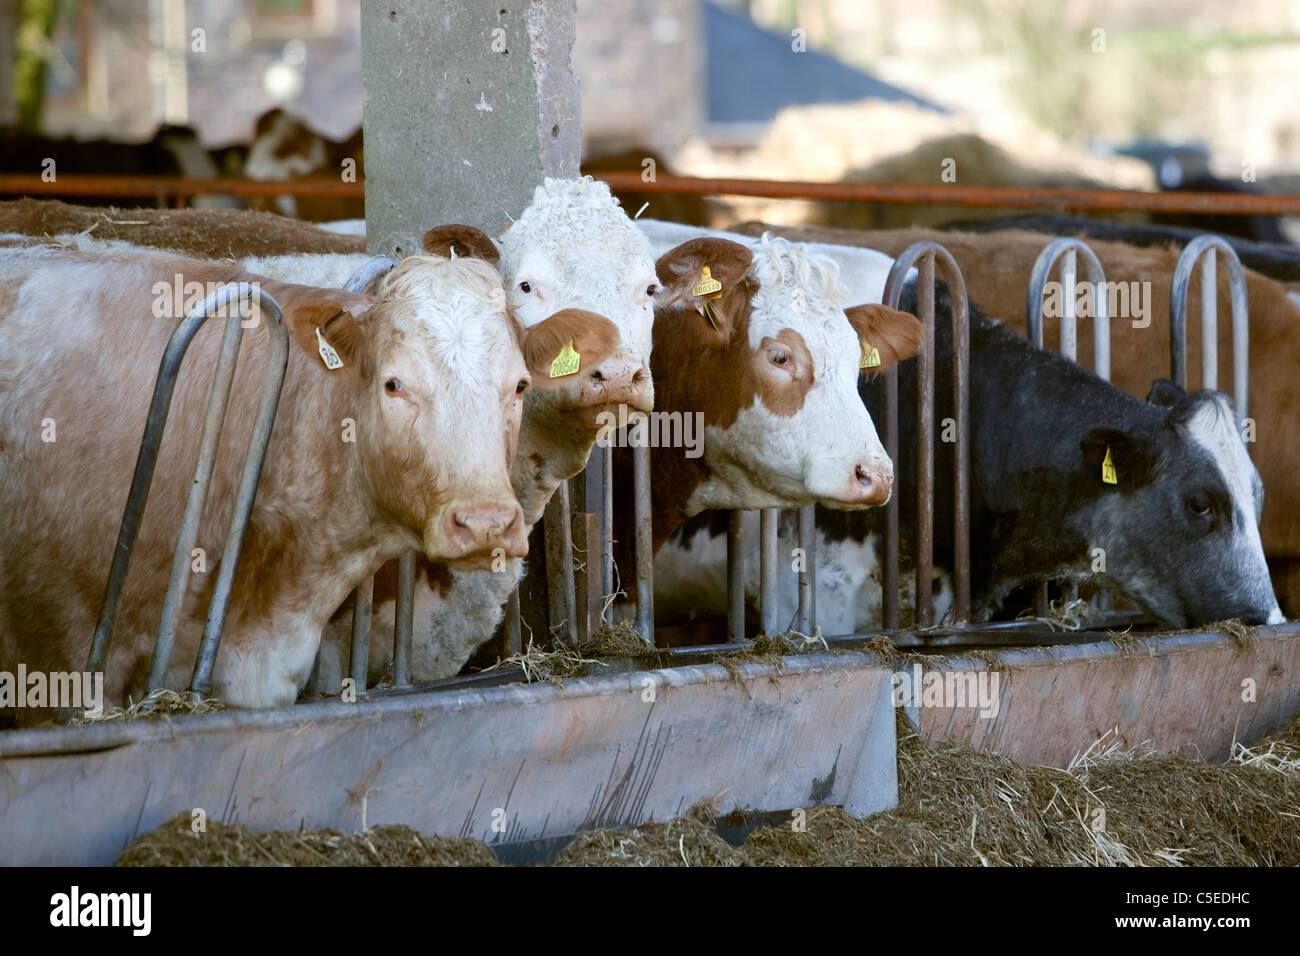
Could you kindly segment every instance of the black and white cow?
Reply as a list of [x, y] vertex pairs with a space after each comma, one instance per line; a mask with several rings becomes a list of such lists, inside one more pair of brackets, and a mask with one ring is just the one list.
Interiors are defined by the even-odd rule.
[[[972, 599], [977, 620], [997, 615], [1010, 592], [1039, 577], [1089, 580], [1130, 599], [1166, 625], [1182, 628], [1234, 617], [1253, 623], [1281, 623], [1282, 616], [1271, 586], [1257, 530], [1264, 490], [1234, 425], [1230, 399], [1218, 391], [1187, 394], [1169, 382], [1157, 382], [1147, 402], [1134, 398], [1065, 358], [1035, 348], [971, 304], [971, 519]], [[860, 512], [818, 511], [818, 617], [825, 634], [880, 626], [880, 584], [875, 575], [877, 541], [884, 526], [883, 509]], [[662, 619], [687, 612], [724, 614], [725, 548], [717, 516], [699, 516], [662, 549], [656, 563], [656, 608]], [[916, 361], [900, 364], [900, 449], [895, 461], [905, 556], [915, 517]], [[936, 442], [935, 567], [952, 567], [952, 446]], [[936, 423], [952, 416], [950, 301], [942, 286], [936, 293]], [[863, 380], [858, 387], [874, 419], [880, 411], [881, 383]], [[783, 625], [794, 613], [793, 575], [786, 573], [781, 608]], [[906, 288], [900, 308], [916, 311], [915, 283]], [[952, 597], [945, 588], [935, 590], [944, 608]], [[746, 565], [758, 565], [752, 547]]]

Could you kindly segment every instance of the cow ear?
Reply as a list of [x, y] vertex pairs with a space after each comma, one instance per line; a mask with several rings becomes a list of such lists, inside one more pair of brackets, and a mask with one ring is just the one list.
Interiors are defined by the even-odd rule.
[[1157, 379], [1153, 383], [1147, 396], [1147, 401], [1157, 406], [1168, 407], [1174, 406], [1186, 398], [1188, 393], [1181, 387], [1169, 379]]
[[284, 315], [284, 320], [295, 343], [324, 368], [333, 371], [343, 368], [358, 371], [366, 329], [364, 323], [341, 301], [335, 298], [321, 298], [288, 307]]
[[580, 309], [564, 309], [523, 332], [522, 351], [535, 387], [544, 388], [563, 385], [599, 366], [615, 352], [620, 340], [620, 329], [606, 317]]
[[1142, 439], [1127, 432], [1113, 429], [1094, 429], [1085, 436], [1081, 443], [1084, 471], [1089, 481], [1108, 487], [1129, 491], [1148, 483], [1153, 469], [1153, 460], [1148, 446]]
[[846, 314], [858, 337], [862, 350], [860, 367], [870, 372], [879, 372], [918, 353], [923, 343], [923, 328], [919, 320], [911, 314], [878, 304], [865, 304], [846, 309]]
[[730, 293], [743, 286], [745, 276], [753, 260], [753, 252], [744, 245], [716, 237], [704, 237], [683, 243], [663, 255], [655, 265], [662, 288], [656, 296], [656, 306], [683, 305], [703, 315], [715, 330], [730, 334], [729, 309], [722, 307], [733, 300]]
[[476, 258], [485, 260], [495, 266], [499, 260], [499, 252], [489, 236], [475, 227], [462, 224], [447, 224], [432, 228], [425, 234], [421, 243], [426, 254], [447, 258]]

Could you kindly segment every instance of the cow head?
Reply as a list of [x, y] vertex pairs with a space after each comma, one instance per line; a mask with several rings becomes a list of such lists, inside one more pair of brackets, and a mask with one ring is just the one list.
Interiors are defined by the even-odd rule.
[[922, 329], [914, 316], [879, 306], [861, 306], [846, 313], [839, 300], [838, 271], [833, 263], [784, 240], [764, 237], [754, 249], [720, 238], [697, 238], [668, 251], [656, 264], [663, 290], [657, 295], [654, 361], [662, 409], [704, 413], [704, 464], [710, 474], [693, 494], [687, 514], [706, 508], [798, 507], [817, 502], [837, 509], [884, 505], [891, 493], [894, 472], [856, 388], [865, 345], [878, 372], [918, 351]]
[[547, 179], [535, 191], [532, 202], [501, 236], [499, 266], [509, 302], [521, 324], [528, 329], [560, 309], [579, 308], [608, 317], [618, 327], [620, 338], [614, 354], [588, 372], [569, 378], [558, 388], [533, 394], [527, 399], [530, 418], [593, 442], [599, 414], [624, 404], [633, 410], [650, 411], [654, 397], [649, 365], [654, 310], [653, 298], [658, 282], [649, 245], [604, 184], [585, 177], [579, 181]]
[[498, 550], [513, 558], [527, 554], [526, 527], [510, 484], [509, 469], [517, 442], [524, 396], [531, 382], [547, 374], [557, 352], [576, 339], [586, 344], [588, 368], [613, 351], [618, 333], [605, 319], [575, 310], [564, 311], [522, 333], [510, 319], [498, 275], [481, 260], [409, 257], [380, 281], [372, 298], [349, 296], [354, 312], [339, 308], [339, 293], [320, 291], [317, 299], [285, 311], [293, 337], [319, 365], [325, 366], [317, 333], [337, 355], [342, 367], [320, 370], [353, 390], [348, 405], [355, 409], [355, 448], [376, 510], [408, 530], [429, 558], [467, 569], [489, 563]]
[[1082, 463], [1095, 505], [1084, 508], [1071, 518], [1093, 547], [1104, 550], [1106, 579], [1113, 582], [1148, 611], [1173, 626], [1196, 626], [1229, 616], [1253, 623], [1281, 623], [1282, 615], [1273, 592], [1258, 529], [1263, 503], [1263, 486], [1237, 430], [1231, 399], [1219, 392], [1203, 391], [1190, 395], [1164, 379], [1154, 385], [1147, 399], [1164, 411], [1157, 425], [1130, 430], [1094, 429], [1082, 440]]

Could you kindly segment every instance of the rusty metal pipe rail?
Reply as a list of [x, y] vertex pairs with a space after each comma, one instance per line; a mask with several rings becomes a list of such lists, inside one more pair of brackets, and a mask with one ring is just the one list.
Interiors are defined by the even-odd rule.
[[[150, 406], [86, 668], [89, 672], [103, 671], [135, 543], [142, 522], [179, 370], [192, 340], [213, 311], [232, 300], [255, 300], [270, 317], [268, 328], [269, 353], [259, 404], [211, 603], [190, 688], [201, 696], [210, 692], [211, 676], [243, 540], [264, 462], [288, 360], [288, 335], [278, 303], [254, 283], [232, 283], [212, 292], [180, 320], [164, 351]], [[225, 409], [220, 382], [227, 373], [219, 367], [215, 374], [201, 444], [206, 444], [212, 428], [219, 430]], [[201, 509], [206, 487], [190, 497], [182, 529], [197, 521], [196, 504]], [[238, 334], [231, 349], [229, 333], [222, 349], [222, 362], [234, 363], [238, 356]], [[242, 332], [243, 315], [235, 314], [226, 319]], [[200, 455], [195, 478], [211, 467]], [[158, 645], [150, 671], [159, 672]], [[177, 585], [177, 576], [173, 574], [168, 596]], [[188, 530], [182, 530], [180, 544], [187, 540]]]
[[1157, 192], [1130, 190], [1094, 190], [1074, 188], [1024, 187], [993, 187], [940, 184], [780, 181], [731, 178], [704, 178], [661, 175], [651, 182], [642, 182], [640, 172], [608, 172], [598, 177], [616, 189], [650, 193], [747, 196], [762, 198], [815, 200], [819, 201], [957, 205], [964, 206], [1111, 210], [1219, 214], [1300, 215], [1300, 196], [1259, 195], [1228, 193]]
[[287, 180], [216, 179], [202, 180], [175, 177], [124, 176], [87, 174], [61, 174], [53, 181], [44, 181], [39, 174], [0, 174], [0, 195], [18, 195], [38, 197], [78, 196], [89, 197], [154, 198], [160, 197], [181, 198], [212, 194], [231, 195], [248, 198], [273, 197], [287, 194], [299, 197], [364, 198], [364, 182], [346, 183], [328, 176], [317, 179]]
[[[1300, 196], [1033, 187], [991, 187], [939, 184], [820, 182], [688, 177], [663, 175], [644, 183], [639, 172], [606, 172], [597, 177], [613, 188], [663, 194], [738, 195], [762, 198], [909, 204], [938, 204], [979, 207], [1037, 208], [1210, 214], [1300, 215]], [[191, 180], [179, 177], [144, 177], [101, 175], [63, 175], [51, 183], [34, 174], [0, 174], [0, 195], [153, 198], [163, 197], [182, 198], [211, 194], [232, 195], [249, 198], [288, 195], [306, 197], [365, 198], [364, 181], [346, 183], [330, 178], [279, 181], [236, 179]]]

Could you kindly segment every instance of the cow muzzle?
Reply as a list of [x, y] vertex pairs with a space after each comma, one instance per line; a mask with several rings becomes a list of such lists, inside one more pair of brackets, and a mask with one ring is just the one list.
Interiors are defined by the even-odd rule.
[[496, 569], [505, 559], [526, 557], [528, 546], [522, 511], [517, 501], [488, 503], [454, 503], [445, 508], [440, 519], [431, 523], [425, 534], [425, 552], [429, 560], [444, 560], [461, 569], [483, 567]]
[[653, 406], [653, 392], [651, 375], [646, 363], [638, 359], [617, 356], [607, 360], [587, 374], [581, 384], [581, 405], [592, 406], [626, 404], [631, 411], [650, 412]]
[[852, 464], [850, 475], [843, 484], [839, 495], [826, 503], [832, 507], [855, 509], [881, 506], [889, 502], [894, 477], [892, 464], [888, 460], [862, 459]]

